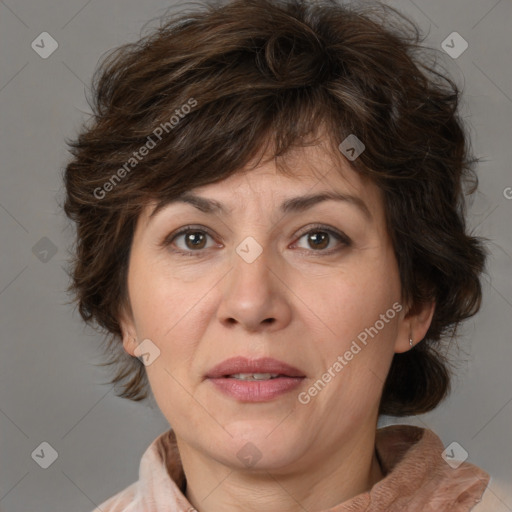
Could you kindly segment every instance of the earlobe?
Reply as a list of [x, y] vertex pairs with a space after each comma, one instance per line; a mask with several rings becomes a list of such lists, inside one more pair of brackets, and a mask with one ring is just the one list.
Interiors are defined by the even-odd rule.
[[395, 345], [395, 353], [402, 353], [411, 349], [423, 340], [431, 324], [435, 309], [435, 301], [425, 303], [418, 303], [412, 306], [404, 317], [401, 324]]
[[135, 357], [136, 339], [136, 338], [128, 334], [123, 334], [123, 346], [125, 351], [130, 355], [134, 357]]
[[137, 345], [134, 324], [132, 318], [131, 312], [126, 311], [126, 308], [123, 307], [120, 313], [119, 318], [119, 324], [121, 329], [122, 335], [122, 339], [124, 350], [129, 354], [135, 357], [134, 354]]

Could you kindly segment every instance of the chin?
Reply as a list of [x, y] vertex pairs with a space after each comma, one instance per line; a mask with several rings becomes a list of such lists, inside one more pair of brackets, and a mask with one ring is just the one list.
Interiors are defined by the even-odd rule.
[[304, 434], [290, 429], [290, 425], [283, 426], [282, 417], [277, 421], [273, 418], [248, 421], [238, 421], [226, 424], [225, 428], [233, 437], [224, 436], [217, 446], [217, 458], [227, 465], [238, 469], [271, 470], [276, 470], [292, 464], [306, 451], [306, 442]]

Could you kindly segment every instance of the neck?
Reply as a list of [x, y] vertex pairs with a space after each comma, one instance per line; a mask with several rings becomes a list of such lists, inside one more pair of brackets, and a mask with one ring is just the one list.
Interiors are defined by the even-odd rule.
[[[187, 480], [186, 497], [198, 512], [238, 512], [242, 510], [249, 512], [276, 512], [302, 512], [306, 510], [326, 510], [369, 490], [384, 477], [375, 450], [375, 427], [364, 430], [360, 429], [345, 443], [336, 450], [318, 451], [312, 446], [308, 453], [307, 459], [297, 460], [293, 467], [265, 469], [242, 469], [229, 467], [196, 451], [190, 446], [178, 440], [180, 454]], [[314, 458], [310, 453], [317, 453]]]

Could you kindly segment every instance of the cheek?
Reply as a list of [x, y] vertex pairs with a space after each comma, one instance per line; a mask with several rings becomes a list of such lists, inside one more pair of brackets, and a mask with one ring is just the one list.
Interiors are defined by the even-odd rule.
[[148, 258], [134, 258], [128, 281], [130, 298], [138, 339], [150, 339], [160, 350], [160, 358], [147, 368], [148, 377], [152, 380], [152, 385], [162, 381], [169, 381], [173, 385], [170, 374], [175, 375], [180, 381], [188, 374], [190, 365], [204, 332], [211, 312], [205, 311], [209, 303], [206, 296], [214, 284], [210, 279], [197, 279], [193, 282], [184, 282], [172, 276], [169, 271], [156, 265], [142, 265], [141, 261], [148, 261]]
[[351, 267], [349, 271], [330, 276], [324, 289], [320, 291], [315, 291], [311, 299], [315, 311], [336, 334], [341, 334], [345, 340], [347, 335], [355, 336], [360, 331], [373, 325], [395, 302], [400, 300], [400, 288], [399, 277], [392, 264], [387, 264], [383, 261], [376, 261], [369, 264]]
[[366, 259], [362, 258], [358, 264], [350, 267], [350, 271], [342, 272], [330, 276], [323, 287], [310, 288], [309, 301], [315, 306], [311, 308], [317, 317], [314, 321], [319, 327], [322, 333], [319, 337], [320, 342], [317, 347], [321, 353], [322, 361], [326, 368], [331, 367], [340, 355], [344, 358], [342, 373], [351, 381], [355, 382], [365, 378], [359, 369], [364, 369], [365, 375], [372, 372], [380, 379], [385, 379], [394, 350], [394, 343], [397, 335], [400, 304], [400, 281], [395, 259], [392, 251], [376, 257]]
[[182, 325], [188, 312], [194, 303], [199, 300], [201, 286], [199, 282], [192, 285], [188, 283], [181, 283], [173, 277], [171, 272], [157, 263], [143, 263], [151, 260], [140, 253], [132, 259], [128, 280], [128, 285], [131, 305], [136, 322], [139, 335], [161, 339], [165, 333]]

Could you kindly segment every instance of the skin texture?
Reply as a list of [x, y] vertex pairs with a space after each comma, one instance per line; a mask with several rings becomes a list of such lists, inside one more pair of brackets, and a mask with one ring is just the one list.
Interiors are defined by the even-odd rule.
[[[324, 510], [367, 490], [382, 477], [374, 447], [380, 395], [394, 353], [409, 350], [409, 336], [420, 341], [429, 327], [435, 304], [409, 309], [406, 304], [307, 405], [298, 402], [298, 394], [313, 385], [349, 347], [358, 334], [371, 326], [397, 302], [402, 304], [398, 267], [385, 222], [381, 193], [376, 185], [359, 177], [347, 164], [332, 160], [322, 145], [299, 148], [285, 157], [293, 178], [278, 173], [273, 159], [246, 173], [240, 172], [223, 181], [194, 189], [195, 194], [221, 202], [228, 213], [204, 213], [187, 203], [171, 203], [150, 219], [153, 204], [149, 204], [138, 219], [131, 252], [128, 276], [129, 304], [122, 316], [123, 346], [132, 356], [141, 340], [149, 339], [160, 349], [160, 356], [146, 368], [155, 400], [175, 432], [187, 480], [187, 497], [198, 511], [275, 511]], [[239, 355], [250, 358], [273, 357], [301, 369], [306, 377], [299, 388], [264, 403], [243, 403], [220, 393], [205, 377], [206, 372], [221, 361]], [[361, 198], [371, 214], [370, 218], [351, 202], [327, 200], [300, 212], [281, 213], [279, 207], [286, 198], [332, 190]], [[199, 250], [182, 235], [166, 246], [161, 243], [166, 237], [189, 224], [212, 232], [199, 237]], [[248, 264], [235, 250], [250, 235], [264, 250], [256, 260]], [[248, 468], [236, 453], [250, 441], [262, 456], [255, 466]], [[343, 232], [351, 241], [348, 245], [331, 234], [324, 242], [314, 238], [327, 229]]]

